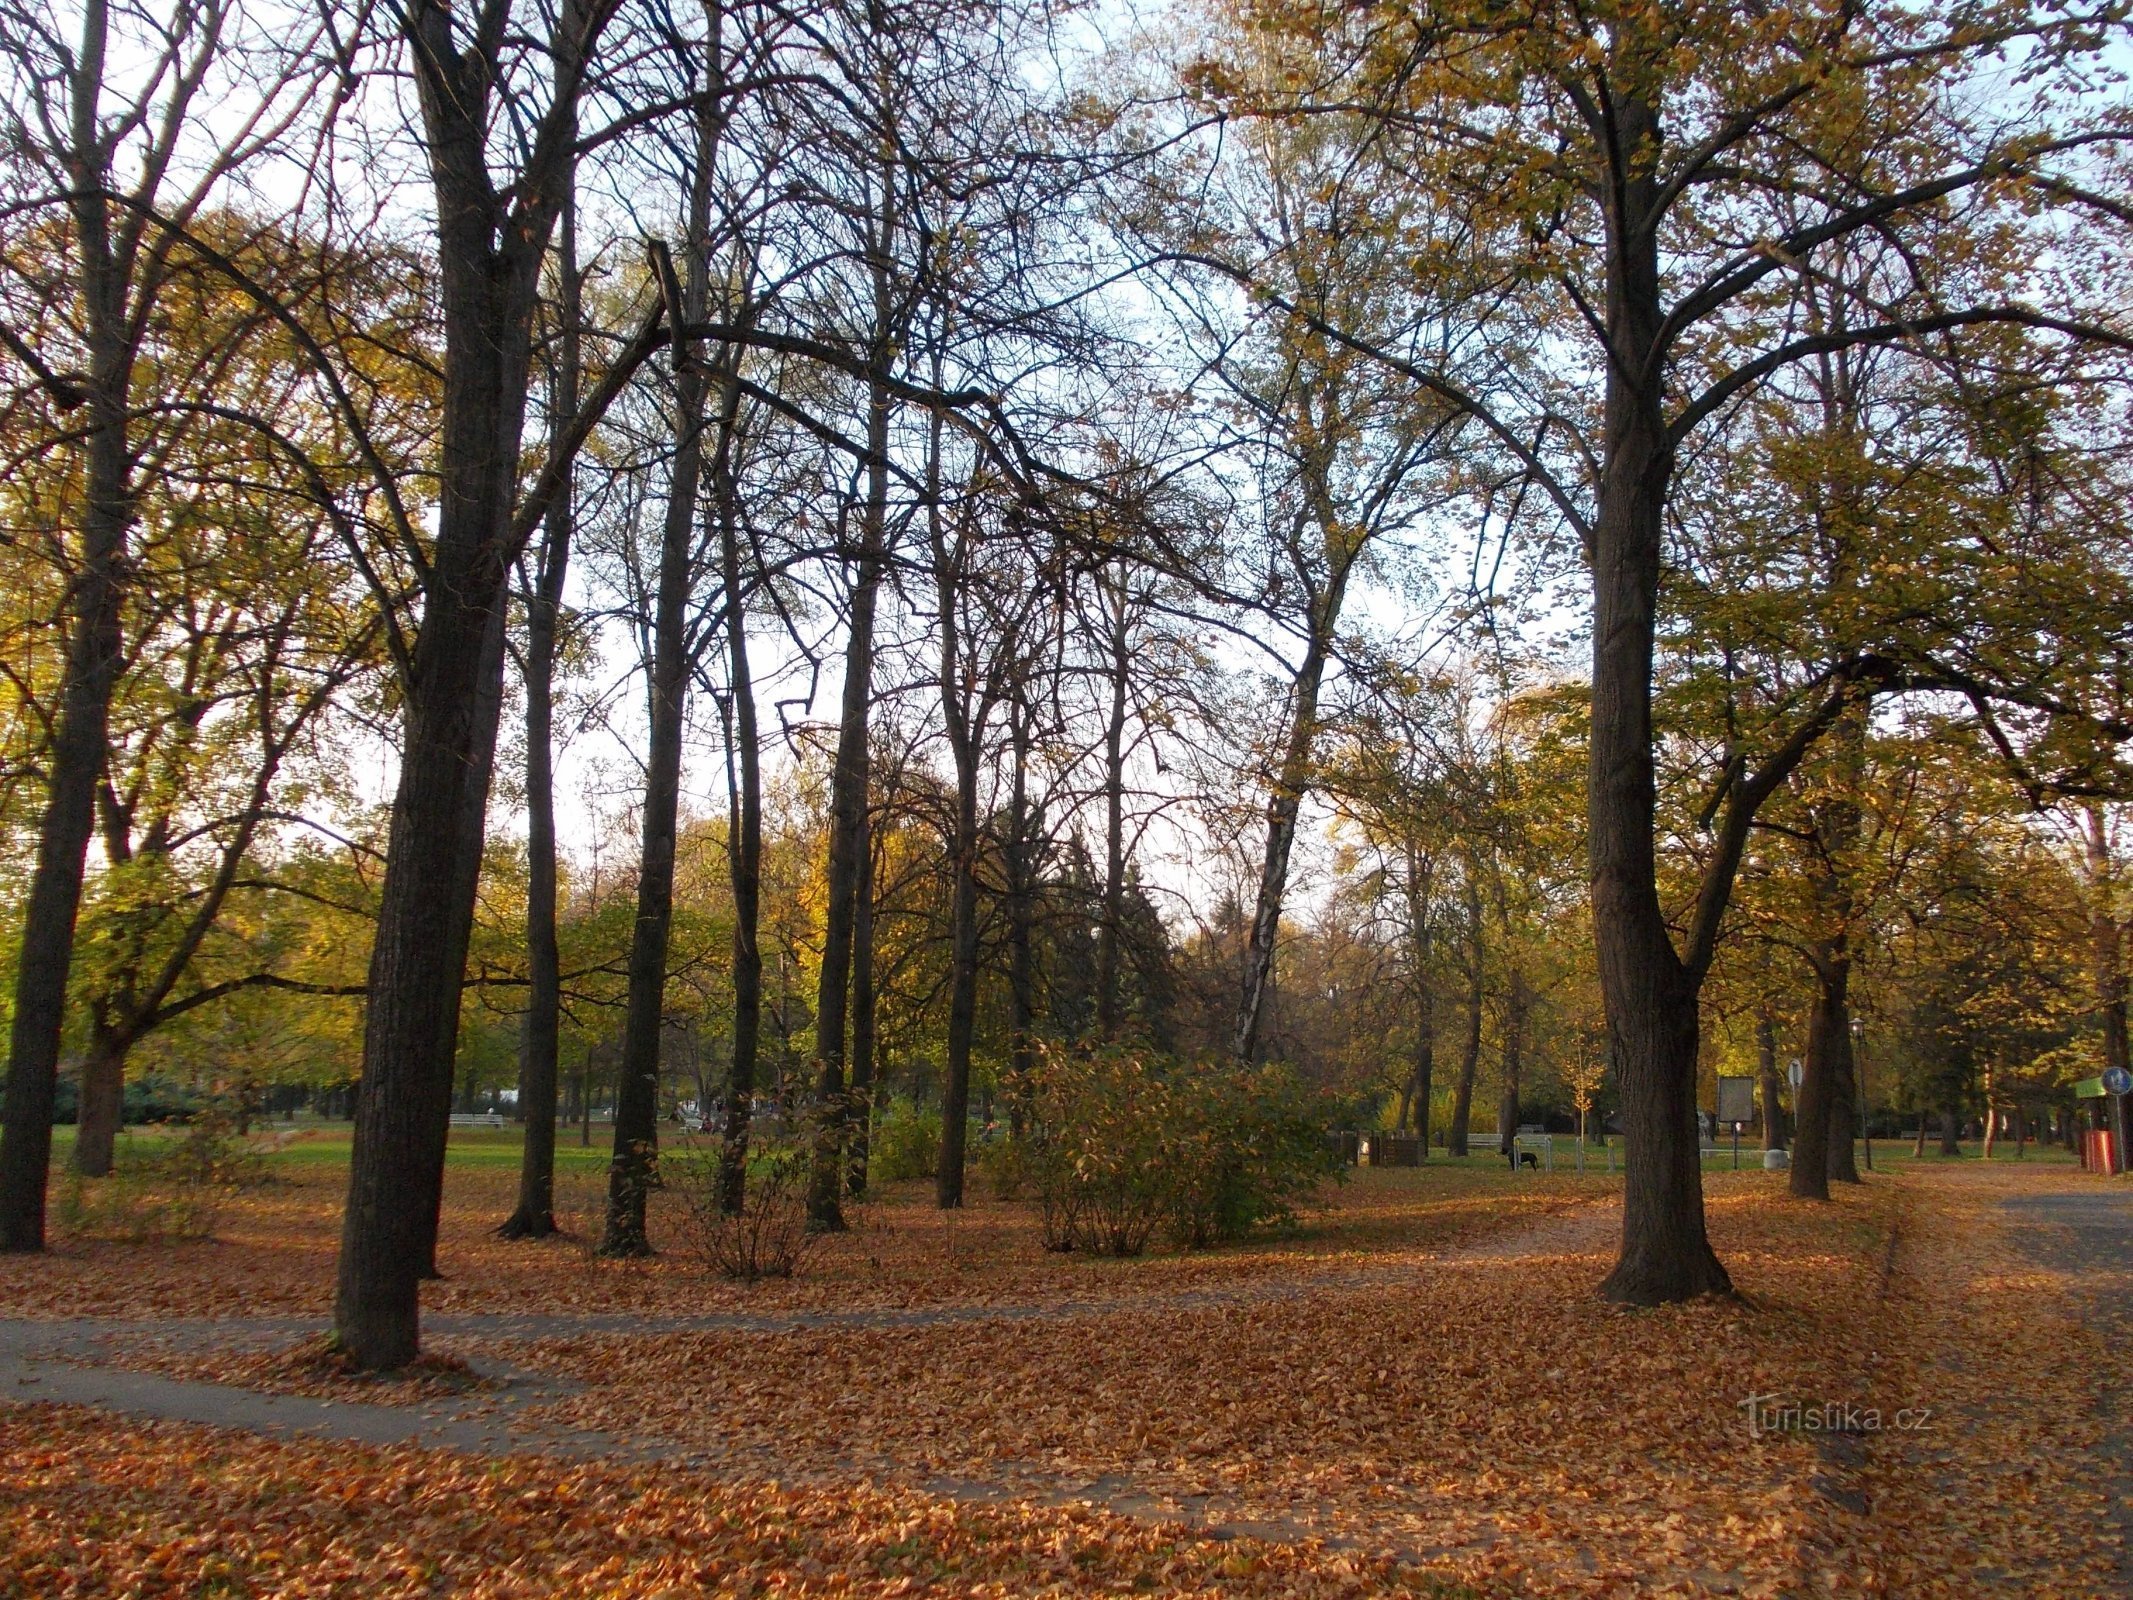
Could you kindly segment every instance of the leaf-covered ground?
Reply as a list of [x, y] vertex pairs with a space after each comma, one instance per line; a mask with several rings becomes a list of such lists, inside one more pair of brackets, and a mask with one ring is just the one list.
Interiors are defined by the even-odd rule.
[[[1608, 1309], [1592, 1293], [1612, 1249], [1613, 1211], [1574, 1180], [1517, 1184], [1497, 1173], [1365, 1174], [1297, 1238], [1202, 1258], [1096, 1263], [1044, 1257], [1019, 1209], [993, 1204], [947, 1225], [917, 1205], [887, 1205], [787, 1286], [739, 1290], [676, 1258], [643, 1270], [594, 1268], [570, 1245], [488, 1246], [468, 1212], [493, 1197], [457, 1181], [445, 1263], [462, 1306], [760, 1313], [763, 1327], [450, 1336], [438, 1349], [546, 1374], [559, 1397], [533, 1408], [550, 1433], [631, 1439], [643, 1458], [605, 1465], [290, 1442], [50, 1408], [0, 1406], [0, 1595], [965, 1593], [2102, 1595], [2115, 1592], [2116, 1543], [2102, 1517], [2097, 1374], [2110, 1371], [2098, 1338], [2071, 1319], [2064, 1281], [2026, 1260], [2001, 1202], [2014, 1192], [2094, 1183], [2062, 1168], [1917, 1167], [1810, 1208], [1760, 1173], [1711, 1180], [1711, 1224], [1742, 1298], [1645, 1312]], [[24, 1308], [54, 1314], [101, 1295], [132, 1310], [120, 1273], [142, 1265], [165, 1303], [190, 1311], [227, 1308], [222, 1289], [185, 1287], [167, 1256], [218, 1250], [294, 1309], [320, 1303], [331, 1249], [260, 1263], [249, 1232], [208, 1247], [80, 1247], [64, 1292], [32, 1295]], [[121, 1356], [228, 1381], [333, 1394], [337, 1380], [281, 1350]], [[1804, 1421], [1752, 1436], [1742, 1402], [1760, 1394], [1765, 1407], [1845, 1406], [1862, 1431], [1832, 1436]], [[789, 1327], [779, 1316], [830, 1308], [863, 1314], [836, 1327]], [[422, 1403], [435, 1385], [361, 1396]], [[294, 1184], [244, 1204], [294, 1207]]]
[[[650, 1230], [658, 1255], [644, 1263], [600, 1260], [590, 1252], [605, 1194], [605, 1171], [570, 1162], [558, 1181], [558, 1237], [533, 1243], [502, 1241], [493, 1230], [512, 1209], [516, 1192], [515, 1150], [470, 1139], [456, 1132], [439, 1243], [441, 1280], [424, 1285], [425, 1311], [489, 1313], [575, 1310], [672, 1314], [720, 1310], [782, 1311], [1077, 1298], [1367, 1269], [1375, 1259], [1412, 1260], [1477, 1234], [1511, 1229], [1608, 1191], [1606, 1178], [1559, 1175], [1513, 1182], [1493, 1161], [1415, 1171], [1360, 1171], [1346, 1184], [1329, 1186], [1301, 1230], [1245, 1248], [1198, 1254], [1163, 1252], [1125, 1263], [1069, 1258], [1046, 1252], [1025, 1208], [994, 1200], [980, 1184], [965, 1212], [943, 1214], [931, 1205], [931, 1184], [892, 1185], [880, 1202], [854, 1210], [850, 1232], [822, 1240], [793, 1281], [737, 1286], [708, 1273], [689, 1247], [686, 1207], [670, 1193], [653, 1196]], [[212, 1238], [144, 1245], [56, 1230], [53, 1250], [38, 1258], [0, 1256], [0, 1316], [231, 1316], [330, 1312], [346, 1177], [344, 1135], [294, 1143], [267, 1163], [267, 1182], [221, 1199]]]

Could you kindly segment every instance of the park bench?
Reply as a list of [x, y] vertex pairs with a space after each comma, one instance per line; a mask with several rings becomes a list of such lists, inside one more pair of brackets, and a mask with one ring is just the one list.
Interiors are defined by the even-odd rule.
[[502, 1128], [505, 1124], [505, 1119], [500, 1113], [491, 1112], [487, 1113], [456, 1113], [451, 1115], [450, 1122], [454, 1126], [485, 1127]]

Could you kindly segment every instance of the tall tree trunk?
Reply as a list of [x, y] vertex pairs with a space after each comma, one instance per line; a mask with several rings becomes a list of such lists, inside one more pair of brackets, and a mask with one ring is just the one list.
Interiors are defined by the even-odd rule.
[[761, 877], [761, 789], [760, 746], [747, 629], [738, 510], [728, 441], [723, 439], [719, 475], [722, 580], [726, 591], [726, 621], [732, 713], [728, 777], [729, 805], [728, 860], [735, 915], [732, 948], [734, 1010], [732, 1051], [724, 1111], [719, 1178], [720, 1206], [727, 1215], [739, 1214], [744, 1204], [748, 1147], [760, 1045], [762, 997], [762, 961], [759, 938]]
[[[1332, 618], [1314, 615], [1312, 633], [1296, 682], [1286, 738], [1267, 802], [1267, 825], [1260, 880], [1247, 942], [1240, 1008], [1231, 1044], [1232, 1054], [1243, 1063], [1256, 1058], [1270, 984], [1289, 867], [1302, 799], [1308, 790], [1319, 723], [1318, 704], [1331, 642], [1329, 632]], [[1336, 611], [1336, 602], [1318, 609]]]
[[876, 1041], [876, 995], [874, 965], [874, 900], [876, 872], [870, 815], [860, 842], [861, 876], [854, 902], [852, 954], [851, 1115], [848, 1133], [846, 1193], [853, 1200], [864, 1198], [868, 1190], [871, 1128], [874, 1105]]
[[1467, 896], [1467, 941], [1466, 964], [1467, 989], [1460, 1071], [1456, 1082], [1447, 1154], [1462, 1158], [1469, 1154], [1472, 1102], [1482, 1042], [1485, 997], [1482, 907], [1478, 885], [1473, 883], [1470, 869]]
[[1815, 990], [1809, 1017], [1789, 1185], [1794, 1197], [1827, 1200], [1830, 1181], [1859, 1181], [1851, 1153], [1856, 1120], [1852, 1100], [1851, 1036], [1848, 991], [1851, 966], [1845, 938], [1821, 941], [1813, 951]]
[[551, 37], [553, 98], [522, 181], [498, 188], [486, 164], [495, 56], [465, 49], [448, 12], [433, 7], [404, 13], [435, 193], [444, 345], [436, 534], [424, 588], [424, 612], [402, 685], [404, 740], [367, 990], [363, 1054], [334, 1316], [335, 1343], [361, 1368], [402, 1366], [419, 1352], [418, 1284], [433, 1252], [454, 1051], [500, 696], [505, 579], [514, 555], [514, 517], [539, 270], [565, 190], [560, 174], [575, 137], [575, 105], [586, 59], [606, 18], [565, 0]]
[[80, 1176], [97, 1177], [108, 1175], [113, 1169], [117, 1137], [123, 1120], [124, 1072], [128, 1041], [100, 1021], [93, 1025], [91, 1038], [79, 1070], [79, 1104], [73, 1170]]
[[1960, 1107], [1951, 1104], [1943, 1107], [1939, 1115], [1940, 1138], [1939, 1154], [1945, 1157], [1958, 1157], [1962, 1154], [1960, 1139]]
[[1123, 1018], [1122, 979], [1123, 907], [1126, 855], [1124, 841], [1124, 761], [1130, 667], [1130, 613], [1127, 569], [1120, 563], [1115, 591], [1105, 586], [1105, 598], [1110, 605], [1107, 670], [1109, 703], [1105, 726], [1104, 788], [1105, 810], [1105, 868], [1096, 952], [1096, 1018], [1098, 1037], [1108, 1041], [1117, 1037]]
[[80, 57], [74, 65], [69, 163], [83, 325], [89, 359], [81, 556], [67, 596], [68, 640], [48, 762], [47, 787], [18, 950], [0, 1148], [0, 1251], [38, 1251], [44, 1247], [47, 1178], [70, 967], [94, 816], [94, 792], [104, 765], [111, 700], [122, 665], [121, 602], [129, 530], [135, 513], [128, 433], [133, 353], [126, 329], [127, 283], [112, 242], [108, 199], [109, 159], [99, 108], [108, 32], [106, 0], [85, 0]]
[[1705, 1225], [1695, 1104], [1701, 975], [1676, 952], [1657, 890], [1655, 741], [1652, 723], [1653, 658], [1667, 488], [1673, 471], [1673, 449], [1663, 414], [1657, 107], [1630, 87], [1612, 110], [1619, 150], [1606, 189], [1607, 333], [1616, 355], [1607, 368], [1602, 464], [1591, 548], [1594, 597], [1588, 831], [1597, 962], [1621, 1097], [1626, 1141], [1622, 1248], [1601, 1292], [1618, 1303], [1653, 1304], [1730, 1290], [1730, 1280], [1710, 1246]]
[[[1032, 737], [1030, 719], [1034, 714], [1019, 691], [1011, 709], [1010, 796], [1007, 839], [1004, 852], [1010, 1010], [1009, 1069], [1018, 1090], [1029, 1081], [1035, 1058], [1036, 983], [1033, 938], [1035, 888], [1028, 782]], [[1019, 1093], [1010, 1100], [1014, 1115], [1019, 1121], [1021, 1100]]]
[[[887, 535], [889, 394], [879, 379], [869, 388], [867, 500], [862, 512], [862, 540], [852, 594], [837, 751], [832, 775], [830, 831], [823, 950], [818, 986], [814, 1144], [808, 1208], [810, 1225], [821, 1232], [844, 1228], [840, 1197], [847, 1178], [842, 1143], [849, 1111], [846, 1101], [846, 1038], [853, 955], [853, 926], [866, 846], [875, 615]], [[885, 243], [875, 266], [876, 336], [885, 340], [891, 317]], [[877, 373], [886, 369], [887, 350], [878, 344], [874, 355]]]
[[1419, 863], [1418, 852], [1410, 850], [1410, 884], [1408, 893], [1411, 948], [1415, 966], [1416, 1035], [1409, 1087], [1414, 1132], [1419, 1142], [1420, 1159], [1427, 1162], [1431, 1135], [1436, 1019], [1436, 992], [1432, 968], [1433, 928], [1428, 909], [1425, 870]]
[[963, 1205], [970, 1076], [978, 977], [978, 861], [980, 846], [977, 795], [987, 701], [975, 699], [991, 690], [966, 683], [957, 606], [963, 589], [961, 557], [974, 535], [965, 531], [953, 552], [948, 546], [938, 491], [940, 427], [936, 420], [929, 463], [929, 520], [939, 626], [938, 689], [956, 782], [954, 825], [949, 852], [952, 870], [949, 999], [943, 1080], [943, 1125], [937, 1173], [937, 1205], [944, 1210]]
[[2133, 1070], [2133, 1050], [2129, 1050], [2128, 991], [2121, 926], [2116, 912], [2116, 869], [2107, 814], [2099, 803], [2084, 806], [2081, 817], [2089, 906], [2090, 963], [2096, 1013], [2099, 1018], [2102, 1068], [2106, 1073], [2116, 1069]]
[[[602, 1255], [630, 1257], [652, 1253], [645, 1223], [649, 1192], [656, 1182], [659, 1075], [678, 834], [680, 771], [692, 660], [687, 617], [704, 461], [703, 442], [707, 388], [705, 364], [692, 346], [677, 350], [675, 381], [677, 438], [662, 528], [649, 679], [649, 739], [641, 826], [637, 913], [629, 960], [627, 1004]], [[719, 133], [715, 112], [700, 113], [688, 208], [680, 313], [692, 324], [705, 318], [709, 284], [709, 212]]]
[[1515, 1167], [1516, 1161], [1514, 1138], [1519, 1123], [1524, 1029], [1529, 1001], [1523, 971], [1514, 955], [1507, 963], [1501, 1091], [1498, 1114], [1500, 1150]]
[[978, 854], [977, 769], [972, 731], [966, 731], [957, 751], [956, 836], [952, 847], [953, 877], [951, 923], [949, 1005], [947, 1024], [941, 1140], [937, 1181], [937, 1205], [944, 1210], [963, 1205], [972, 1041], [975, 1017], [979, 950], [977, 858]]
[[[558, 873], [553, 770], [553, 693], [558, 624], [574, 527], [574, 481], [567, 468], [548, 516], [532, 590], [528, 596], [525, 686], [528, 889], [526, 920], [528, 1003], [520, 1039], [519, 1108], [525, 1126], [516, 1209], [497, 1230], [505, 1238], [544, 1238], [557, 1232], [553, 1214], [556, 1122], [559, 1072], [561, 985], [557, 917]], [[552, 390], [551, 455], [564, 451], [562, 432], [577, 412], [581, 369], [581, 284], [576, 257], [575, 196], [566, 198], [560, 221], [556, 270], [558, 281], [558, 355]]]
[[1761, 1114], [1763, 1146], [1765, 1150], [1782, 1150], [1785, 1143], [1781, 1098], [1783, 1082], [1778, 1065], [1775, 1021], [1765, 1008], [1758, 1015], [1756, 1029], [1758, 1060], [1758, 1095]]

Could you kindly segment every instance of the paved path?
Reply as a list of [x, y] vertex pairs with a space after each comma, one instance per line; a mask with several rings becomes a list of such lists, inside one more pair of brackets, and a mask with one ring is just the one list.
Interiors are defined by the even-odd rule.
[[2071, 1192], [2039, 1192], [2010, 1197], [2006, 1204], [2017, 1220], [2020, 1243], [2044, 1266], [2068, 1276], [2079, 1313], [2117, 1357], [2098, 1375], [2099, 1401], [2107, 1416], [2103, 1452], [2113, 1468], [2112, 1480], [2102, 1486], [2120, 1539], [2119, 1575], [2122, 1593], [2133, 1594], [2133, 1388], [2121, 1377], [2133, 1355], [2133, 1188], [2100, 1185]]
[[[325, 1331], [318, 1317], [0, 1320], [0, 1400], [88, 1405], [127, 1416], [186, 1421], [280, 1436], [451, 1449], [486, 1455], [526, 1454], [624, 1461], [653, 1459], [710, 1470], [777, 1476], [775, 1460], [709, 1459], [661, 1438], [628, 1439], [548, 1422], [538, 1408], [575, 1391], [576, 1385], [474, 1355], [468, 1363], [488, 1384], [468, 1393], [393, 1405], [278, 1394], [130, 1370], [111, 1363], [127, 1345], [149, 1342], [166, 1351], [198, 1353], [239, 1348], [284, 1348]], [[1418, 1280], [1433, 1272], [1610, 1248], [1621, 1223], [1619, 1201], [1575, 1206], [1522, 1228], [1402, 1265], [1085, 1301], [966, 1305], [774, 1314], [441, 1313], [424, 1317], [424, 1333], [485, 1340], [709, 1331], [777, 1334], [843, 1328], [911, 1327], [1067, 1320], [1148, 1309], [1213, 1308], [1379, 1288]], [[1228, 1521], [1214, 1496], [1193, 1496], [1183, 1506], [1166, 1506], [1122, 1478], [1061, 1484], [1037, 1497], [1048, 1503], [1093, 1505], [1139, 1519], [1187, 1526], [1198, 1532], [1286, 1541], [1317, 1536], [1308, 1524]], [[953, 1500], [991, 1501], [1029, 1492], [961, 1478], [929, 1477], [921, 1486]], [[1450, 1550], [1401, 1550], [1405, 1559], [1432, 1560]]]
[[423, 1317], [424, 1335], [457, 1337], [477, 1343], [468, 1364], [490, 1384], [482, 1391], [408, 1405], [270, 1395], [206, 1381], [165, 1378], [112, 1364], [129, 1344], [185, 1354], [292, 1346], [327, 1331], [317, 1317], [0, 1319], [0, 1397], [93, 1405], [126, 1414], [373, 1443], [410, 1442], [491, 1453], [518, 1450], [632, 1454], [604, 1435], [562, 1435], [508, 1426], [512, 1414], [572, 1392], [573, 1386], [483, 1358], [478, 1347], [494, 1340], [714, 1332], [763, 1334], [1077, 1320], [1154, 1309], [1211, 1309], [1397, 1286], [1448, 1268], [1599, 1249], [1610, 1243], [1619, 1224], [1619, 1202], [1579, 1205], [1508, 1233], [1403, 1265], [1083, 1300], [775, 1313], [436, 1313]]

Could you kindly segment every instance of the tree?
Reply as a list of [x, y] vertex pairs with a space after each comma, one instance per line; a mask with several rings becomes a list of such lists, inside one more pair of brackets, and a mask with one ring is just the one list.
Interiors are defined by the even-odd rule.
[[[1817, 676], [1758, 760], [1739, 753], [1710, 808], [1715, 839], [1678, 939], [1660, 895], [1653, 666], [1667, 534], [1685, 449], [1793, 363], [1845, 348], [1960, 340], [1965, 329], [2015, 323], [2115, 345], [2119, 337], [2074, 309], [2031, 303], [1967, 276], [1968, 254], [1934, 248], [1985, 211], [2012, 227], [2002, 196], [2070, 182], [2052, 166], [2122, 137], [2113, 109], [2070, 128], [1980, 112], [1965, 80], [1990, 51], [2023, 48], [2042, 78], [2090, 59], [2095, 37], [2055, 12], [2004, 6], [1980, 25], [1924, 17], [1899, 7], [1821, 5], [1770, 17], [1744, 12], [1436, 12], [1419, 31], [1405, 15], [1350, 16], [1337, 31], [1275, 4], [1256, 13], [1300, 42], [1302, 91], [1268, 90], [1210, 63], [1200, 78], [1232, 114], [1341, 115], [1372, 107], [1392, 165], [1459, 217], [1468, 254], [1494, 261], [1517, 314], [1484, 314], [1464, 344], [1488, 350], [1495, 367], [1482, 386], [1444, 361], [1374, 344], [1369, 330], [1318, 314], [1312, 325], [1470, 415], [1527, 473], [1580, 546], [1591, 579], [1593, 656], [1588, 834], [1596, 941], [1629, 1144], [1622, 1252], [1603, 1289], [1616, 1301], [1658, 1303], [1731, 1287], [1705, 1233], [1693, 1113], [1701, 986], [1711, 966], [1743, 846], [1757, 813], [1823, 736], [1866, 698], [1926, 666], [1862, 653]], [[1773, 289], [1826, 272], [1829, 259], [1869, 232], [1906, 242], [1912, 276], [1842, 329], [1807, 330], [1769, 313]], [[1574, 383], [1558, 380], [1573, 341], [1588, 353]], [[1283, 304], [1263, 273], [1231, 261], [1235, 274]], [[1779, 196], [1799, 208], [1791, 226], [1766, 223]], [[1406, 45], [1383, 51], [1370, 42], [1380, 22]]]
[[[323, 71], [320, 25], [270, 45], [228, 0], [187, 0], [167, 15], [87, 0], [71, 43], [60, 15], [36, 3], [10, 4], [0, 16], [0, 70], [7, 74], [10, 212], [52, 218], [42, 237], [53, 253], [9, 254], [11, 276], [35, 261], [28, 297], [18, 276], [0, 320], [22, 389], [41, 393], [49, 442], [80, 474], [67, 491], [79, 521], [41, 814], [16, 966], [0, 1160], [0, 1250], [41, 1250], [51, 1122], [72, 955], [112, 702], [124, 660], [122, 624], [132, 533], [144, 487], [143, 463], [197, 414], [157, 405], [146, 363], [166, 291], [203, 267], [187, 231], [222, 200], [233, 179], [284, 136]], [[6, 321], [26, 298], [44, 356]], [[199, 107], [219, 102], [221, 138], [201, 140]], [[235, 63], [255, 48], [267, 67], [256, 76]], [[253, 332], [248, 318], [223, 338]]]

